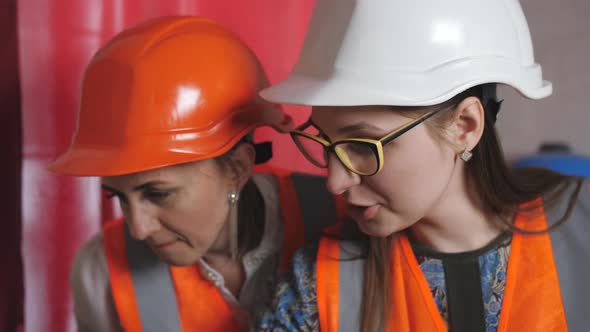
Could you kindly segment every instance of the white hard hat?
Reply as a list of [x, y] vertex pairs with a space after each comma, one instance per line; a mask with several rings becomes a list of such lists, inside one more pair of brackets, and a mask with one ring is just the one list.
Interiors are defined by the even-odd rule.
[[290, 76], [284, 81], [260, 92], [263, 98], [278, 103], [323, 106], [385, 105], [408, 106], [426, 106], [441, 103], [470, 88], [484, 83], [502, 83], [512, 86], [527, 98], [538, 99], [549, 96], [552, 91], [551, 83], [542, 79], [541, 66], [535, 63], [530, 33], [519, 0], [317, 0], [301, 54]]

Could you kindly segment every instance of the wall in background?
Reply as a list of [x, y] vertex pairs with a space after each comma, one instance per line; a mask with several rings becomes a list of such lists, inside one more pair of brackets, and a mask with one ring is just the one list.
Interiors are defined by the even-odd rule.
[[500, 89], [500, 97], [505, 99], [503, 110], [500, 114], [498, 128], [507, 157], [513, 159], [534, 153], [541, 143], [547, 141], [562, 141], [570, 144], [574, 152], [590, 156], [590, 103], [588, 99], [590, 86], [590, 19], [590, 0], [520, 0], [529, 23], [533, 40], [536, 60], [542, 65], [544, 77], [553, 83], [554, 92], [551, 97], [538, 101], [533, 101], [525, 99], [511, 89], [504, 87]]

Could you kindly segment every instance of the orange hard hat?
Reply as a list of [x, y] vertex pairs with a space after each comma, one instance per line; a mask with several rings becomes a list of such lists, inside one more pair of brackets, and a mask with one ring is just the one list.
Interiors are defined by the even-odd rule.
[[49, 166], [50, 170], [61, 174], [81, 176], [109, 176], [132, 173], [171, 165], [217, 157], [225, 153], [257, 127], [269, 125], [282, 132], [291, 128], [292, 120], [280, 108], [259, 98], [258, 91], [268, 85], [267, 79], [256, 57], [238, 37], [213, 21], [196, 17], [166, 17], [149, 21], [126, 30], [117, 35], [95, 54], [85, 72], [76, 131], [68, 150]]

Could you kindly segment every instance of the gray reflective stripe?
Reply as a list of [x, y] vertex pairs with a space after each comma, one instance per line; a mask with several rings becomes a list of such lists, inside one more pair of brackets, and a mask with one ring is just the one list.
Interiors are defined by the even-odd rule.
[[177, 332], [181, 332], [181, 324], [176, 299], [176, 295], [168, 265], [160, 260], [150, 249], [144, 242], [135, 240], [131, 237], [127, 226], [125, 226], [126, 253], [128, 258], [130, 271], [132, 276], [135, 299], [138, 309], [142, 327], [142, 332], [159, 332], [164, 331]]
[[[588, 331], [589, 312], [587, 308], [587, 302], [590, 297], [590, 195], [588, 187], [590, 181], [586, 180], [583, 185], [574, 210], [569, 220], [555, 230], [550, 234], [555, 262], [557, 269], [562, 298], [569, 331]], [[551, 223], [560, 219], [565, 213], [570, 198], [575, 186], [571, 186], [563, 197], [559, 205], [546, 212], [547, 222]]]
[[323, 228], [335, 223], [337, 218], [335, 202], [332, 195], [327, 191], [326, 184], [326, 177], [306, 174], [293, 173], [291, 177], [297, 196], [302, 215], [304, 226], [304, 235], [306, 244], [316, 243], [319, 239]]
[[338, 322], [339, 332], [355, 332], [360, 331], [361, 317], [361, 306], [363, 293], [364, 277], [364, 269], [365, 259], [358, 258], [362, 254], [360, 246], [354, 242], [346, 241], [339, 241], [340, 245], [339, 280], [339, 289], [340, 289], [338, 309]]

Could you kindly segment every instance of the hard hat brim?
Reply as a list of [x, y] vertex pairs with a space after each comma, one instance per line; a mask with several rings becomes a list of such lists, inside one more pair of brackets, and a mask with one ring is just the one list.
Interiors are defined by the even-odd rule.
[[[60, 175], [77, 176], [114, 176], [135, 173], [169, 166], [202, 160], [211, 158], [211, 156], [192, 152], [180, 152], [168, 151], [157, 155], [153, 155], [148, 158], [144, 155], [131, 150], [124, 151], [77, 147], [65, 153], [48, 166], [48, 170]], [[223, 154], [225, 152], [220, 152], [219, 155]]]
[[[261, 91], [261, 97], [273, 103], [313, 106], [351, 106], [374, 105], [407, 106], [429, 106], [438, 104], [448, 100], [471, 87], [486, 83], [496, 83], [508, 85], [514, 88], [525, 97], [531, 99], [542, 99], [552, 94], [552, 83], [541, 79], [541, 67], [536, 64], [525, 66], [501, 59], [478, 58], [459, 61], [424, 72], [413, 72], [395, 71], [372, 73], [354, 73], [341, 70], [336, 70], [328, 75], [321, 77], [307, 74], [303, 71], [292, 73], [286, 80]], [[495, 67], [501, 67], [505, 70], [499, 70]], [[511, 73], [506, 75], [497, 73]]]

